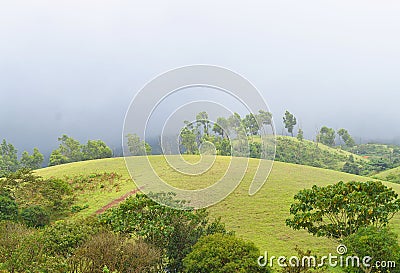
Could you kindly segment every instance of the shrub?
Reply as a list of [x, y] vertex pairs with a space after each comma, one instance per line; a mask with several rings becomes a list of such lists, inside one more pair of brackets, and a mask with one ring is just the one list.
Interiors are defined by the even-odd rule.
[[29, 229], [25, 226], [19, 223], [15, 223], [10, 221], [1, 221], [0, 224], [0, 264], [10, 260], [14, 252], [19, 246], [25, 237], [29, 236], [33, 231]]
[[[100, 221], [115, 231], [127, 234], [131, 233], [149, 243], [156, 246], [164, 251], [168, 270], [175, 272], [181, 270], [183, 258], [190, 252], [192, 246], [196, 243], [199, 238], [207, 232], [226, 232], [224, 226], [218, 222], [208, 229], [208, 215], [207, 211], [203, 209], [195, 210], [191, 209], [181, 210], [162, 205], [154, 201], [145, 195], [139, 194], [129, 198], [118, 207], [110, 210], [100, 216]], [[154, 198], [161, 198], [164, 203], [173, 202], [177, 205], [186, 206], [184, 201], [175, 200], [172, 194], [159, 194]]]
[[141, 241], [136, 242], [131, 239], [129, 240], [121, 235], [115, 234], [109, 231], [105, 231], [97, 234], [92, 237], [76, 250], [69, 263], [69, 270], [72, 272], [76, 272], [99, 273], [104, 272], [105, 268], [107, 272], [144, 273], [155, 272], [161, 256], [161, 252], [153, 247]]
[[8, 272], [65, 272], [65, 262], [63, 258], [55, 256], [55, 257], [49, 255], [44, 251], [42, 237], [39, 231], [34, 229], [29, 228], [22, 224], [6, 221], [0, 223], [0, 269], [4, 269]]
[[0, 194], [0, 221], [3, 220], [17, 220], [18, 214], [18, 206], [15, 201], [16, 200], [12, 199], [9, 195], [4, 194]]
[[68, 257], [72, 255], [77, 247], [81, 245], [87, 240], [94, 234], [98, 232], [98, 228], [90, 222], [86, 221], [66, 221], [62, 220], [58, 221], [51, 225], [46, 227], [43, 231], [43, 242], [46, 252], [52, 255], [59, 255], [64, 257]]
[[40, 206], [32, 206], [22, 210], [20, 216], [23, 223], [30, 227], [43, 227], [49, 224], [50, 222], [50, 217], [48, 213], [45, 209]]
[[259, 272], [269, 272], [268, 267], [260, 267], [257, 262], [259, 255], [259, 251], [252, 242], [247, 242], [232, 235], [222, 234], [215, 234], [202, 237], [193, 247], [192, 252], [187, 255], [183, 261], [184, 267], [184, 272], [191, 273], [229, 273], [233, 272], [244, 273], [250, 272], [254, 273]]
[[390, 267], [382, 268], [373, 267], [371, 268], [364, 268], [362, 265], [361, 268], [349, 268], [350, 272], [400, 272], [400, 268], [397, 267], [400, 263], [400, 247], [398, 243], [397, 234], [393, 233], [386, 227], [381, 229], [372, 226], [360, 228], [357, 232], [351, 235], [344, 240], [344, 243], [347, 247], [349, 254], [356, 255], [361, 259], [366, 256], [370, 256], [372, 259], [370, 264], [374, 265], [376, 261], [382, 262], [395, 261], [397, 268]]
[[304, 251], [302, 250], [297, 246], [293, 249], [297, 252], [296, 258], [297, 256], [299, 262], [294, 266], [289, 262], [287, 261], [283, 264], [287, 265], [283, 267], [282, 266], [279, 272], [284, 273], [309, 273], [326, 272], [326, 266], [319, 266], [315, 264], [304, 262], [302, 262], [304, 258], [311, 257], [315, 257], [312, 254], [311, 250]]

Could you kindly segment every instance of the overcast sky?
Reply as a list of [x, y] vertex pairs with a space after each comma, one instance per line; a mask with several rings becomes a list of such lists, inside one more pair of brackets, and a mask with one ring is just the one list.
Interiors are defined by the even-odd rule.
[[295, 114], [308, 137], [313, 138], [316, 128], [325, 125], [335, 128], [345, 127], [353, 134], [364, 139], [400, 139], [400, 128], [398, 120], [400, 112], [400, 1], [339, 0], [327, 1], [316, 0], [210, 1], [76, 1], [37, 1], [1, 0], [0, 5], [0, 138], [5, 138], [21, 151], [35, 147], [47, 152], [57, 146], [57, 137], [64, 133], [83, 141], [90, 139], [103, 139], [112, 146], [120, 145], [124, 115], [134, 94], [156, 75], [179, 66], [202, 63], [226, 67], [246, 77], [261, 91], [270, 107], [279, 131], [283, 113], [287, 109]]

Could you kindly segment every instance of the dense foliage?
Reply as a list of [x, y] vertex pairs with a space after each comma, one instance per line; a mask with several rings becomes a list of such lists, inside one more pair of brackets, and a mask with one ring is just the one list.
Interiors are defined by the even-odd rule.
[[253, 243], [247, 242], [232, 235], [222, 234], [214, 234], [200, 238], [198, 242], [193, 247], [192, 251], [184, 260], [184, 272], [191, 273], [228, 273], [235, 272], [246, 273], [251, 272], [255, 273], [260, 272], [269, 272], [269, 268], [259, 266], [256, 262], [260, 254], [258, 250]]
[[64, 134], [61, 138], [57, 138], [60, 143], [58, 148], [52, 151], [49, 162], [49, 166], [51, 166], [73, 162], [96, 159], [107, 158], [112, 157], [112, 151], [103, 141], [99, 140], [90, 140], [85, 144], [83, 145], [78, 141]]
[[[139, 194], [134, 197], [129, 198], [117, 208], [109, 210], [100, 217], [102, 223], [109, 227], [114, 231], [124, 234], [133, 234], [137, 237], [141, 238], [146, 242], [151, 244], [163, 250], [164, 256], [164, 261], [171, 272], [178, 272], [182, 267], [182, 260], [190, 251], [192, 247], [202, 235], [217, 232], [226, 232], [224, 227], [218, 222], [209, 223], [207, 211], [203, 209], [199, 210], [188, 209], [184, 210], [180, 210], [159, 204], [145, 195]], [[174, 199], [172, 194], [158, 194], [157, 198], [163, 198], [164, 201], [178, 203], [179, 206], [185, 207], [185, 202]]]
[[296, 202], [290, 206], [290, 213], [293, 217], [286, 220], [286, 224], [296, 230], [301, 229], [305, 229], [313, 235], [331, 237], [337, 239], [342, 239], [356, 232], [359, 228], [370, 225], [378, 227], [386, 226], [391, 218], [400, 210], [400, 201], [396, 192], [381, 183], [376, 181], [362, 182], [357, 182], [353, 181], [348, 183], [340, 182], [324, 187], [320, 187], [315, 185], [310, 189], [306, 189], [302, 190], [294, 196]]
[[0, 178], [5, 176], [16, 171], [21, 168], [37, 169], [40, 168], [43, 162], [44, 158], [43, 154], [41, 154], [37, 148], [34, 148], [33, 154], [31, 155], [26, 151], [23, 152], [20, 161], [18, 159], [17, 150], [11, 143], [7, 143], [7, 142], [4, 138], [0, 145]]
[[129, 134], [125, 137], [127, 137], [127, 144], [129, 151], [130, 155], [135, 156], [145, 155], [149, 155], [152, 153], [152, 149], [151, 145], [144, 141], [140, 139], [140, 137], [136, 134]]
[[400, 247], [398, 241], [398, 236], [386, 227], [382, 228], [377, 228], [373, 226], [369, 226], [361, 228], [355, 233], [346, 238], [344, 242], [348, 250], [348, 254], [355, 255], [362, 258], [368, 256], [373, 259], [368, 263], [372, 266], [370, 267], [364, 267], [361, 262], [360, 268], [357, 267], [349, 268], [348, 271], [353, 272], [400, 272], [400, 268], [397, 267], [400, 263]]
[[31, 226], [42, 226], [48, 223], [51, 217], [56, 217], [66, 212], [69, 208], [72, 202], [72, 190], [70, 186], [65, 180], [53, 178], [45, 179], [34, 174], [28, 169], [21, 169], [14, 173], [11, 173], [0, 181], [0, 205], [0, 215], [9, 215], [7, 219], [16, 220], [15, 213], [17, 206], [20, 211], [20, 217], [22, 221]]

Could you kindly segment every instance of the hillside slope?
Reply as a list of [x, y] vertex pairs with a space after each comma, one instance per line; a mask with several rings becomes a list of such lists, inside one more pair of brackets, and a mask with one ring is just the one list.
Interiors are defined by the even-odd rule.
[[373, 176], [375, 177], [375, 178], [392, 182], [396, 183], [400, 183], [400, 167], [395, 168], [391, 169], [379, 173]]
[[[250, 159], [247, 171], [240, 185], [230, 196], [221, 202], [209, 208], [212, 216], [221, 218], [226, 224], [228, 229], [234, 230], [238, 236], [254, 241], [262, 252], [267, 251], [272, 255], [285, 255], [294, 254], [293, 248], [297, 245], [303, 249], [310, 249], [320, 254], [335, 253], [336, 246], [332, 241], [322, 238], [316, 238], [303, 231], [294, 231], [285, 226], [285, 220], [289, 215], [289, 208], [294, 196], [299, 190], [310, 187], [315, 184], [324, 185], [337, 182], [341, 180], [345, 181], [356, 180], [364, 181], [369, 178], [318, 168], [279, 162], [275, 162], [271, 174], [262, 189], [255, 196], [249, 196], [248, 191], [252, 176], [256, 171], [258, 159]], [[120, 188], [118, 192], [92, 192], [83, 197], [78, 203], [90, 202], [90, 207], [80, 213], [84, 215], [93, 213], [116, 198], [136, 188], [135, 184], [130, 180], [123, 158], [113, 158], [100, 160], [79, 162], [37, 170], [37, 174], [47, 177], [53, 176], [58, 177], [77, 175], [85, 175], [97, 172], [116, 172], [122, 175]], [[219, 179], [229, 164], [229, 157], [218, 157], [210, 170], [203, 176], [189, 176], [178, 173], [168, 166], [162, 156], [151, 156], [150, 160], [154, 168], [161, 177], [172, 185], [183, 188], [201, 188], [211, 184]], [[400, 217], [396, 217], [392, 224], [396, 231], [400, 234]], [[400, 184], [385, 183], [400, 193]], [[198, 156], [187, 156], [186, 158], [192, 161], [198, 160]]]
[[286, 136], [277, 136], [276, 154], [275, 160], [281, 162], [292, 163], [340, 171], [343, 167], [346, 161], [348, 161], [350, 156], [353, 156], [354, 161], [361, 166], [367, 164], [369, 160], [357, 155], [344, 150], [339, 147], [330, 147], [320, 143], [316, 143], [308, 140], [299, 141], [297, 138]]

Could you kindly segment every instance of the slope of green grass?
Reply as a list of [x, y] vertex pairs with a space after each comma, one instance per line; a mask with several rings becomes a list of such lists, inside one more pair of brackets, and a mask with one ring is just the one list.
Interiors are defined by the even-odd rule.
[[[226, 224], [228, 229], [235, 231], [238, 236], [254, 242], [262, 252], [268, 251], [270, 255], [295, 255], [293, 248], [297, 245], [302, 249], [310, 249], [321, 255], [331, 252], [335, 254], [336, 245], [333, 241], [323, 238], [316, 238], [303, 231], [294, 231], [285, 226], [285, 220], [289, 215], [289, 208], [294, 196], [299, 190], [311, 187], [315, 184], [322, 186], [342, 180], [347, 181], [354, 180], [365, 181], [369, 178], [342, 173], [330, 170], [279, 162], [275, 162], [271, 173], [267, 181], [261, 190], [253, 196], [248, 196], [248, 191], [252, 178], [258, 165], [258, 159], [250, 159], [247, 171], [241, 183], [231, 195], [221, 202], [209, 208], [212, 216], [221, 218]], [[123, 158], [107, 159], [74, 163], [38, 170], [37, 174], [47, 177], [53, 176], [57, 177], [104, 172], [116, 172], [122, 175], [119, 192], [104, 192], [97, 191], [85, 194], [78, 199], [77, 204], [90, 203], [90, 208], [80, 213], [86, 215], [92, 213], [114, 199], [135, 188], [135, 184], [130, 180]], [[166, 181], [170, 184], [179, 187], [192, 189], [205, 187], [217, 181], [224, 173], [230, 161], [230, 157], [217, 157], [215, 163], [204, 175], [196, 176], [190, 176], [179, 173], [170, 168], [162, 156], [151, 156], [150, 160], [156, 172]], [[396, 217], [392, 223], [395, 231], [400, 233], [400, 217]], [[399, 193], [400, 191], [400, 184], [386, 183]], [[192, 162], [198, 160], [198, 156], [185, 156]]]
[[109, 173], [114, 172], [121, 175], [117, 182], [119, 186], [110, 191], [106, 191], [100, 188], [93, 190], [87, 190], [78, 193], [75, 200], [74, 205], [83, 206], [88, 205], [88, 208], [83, 210], [75, 216], [84, 216], [92, 214], [113, 200], [130, 191], [136, 188], [135, 184], [131, 179], [125, 165], [125, 162], [123, 158], [107, 158], [109, 159], [94, 160], [71, 163], [41, 169], [34, 171], [41, 176], [47, 178], [51, 177], [72, 179], [76, 177], [85, 176], [89, 176], [96, 173]]
[[295, 138], [286, 136], [276, 136], [276, 153], [275, 160], [283, 162], [305, 165], [327, 169], [337, 170], [341, 170], [350, 156], [353, 156], [355, 162], [361, 165], [367, 164], [368, 160], [356, 155], [341, 149], [340, 147], [331, 147], [318, 143], [318, 144], [308, 140], [299, 141]]
[[392, 182], [396, 183], [400, 183], [400, 167], [395, 168], [391, 169], [379, 173], [373, 176], [375, 177], [375, 178]]

